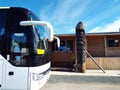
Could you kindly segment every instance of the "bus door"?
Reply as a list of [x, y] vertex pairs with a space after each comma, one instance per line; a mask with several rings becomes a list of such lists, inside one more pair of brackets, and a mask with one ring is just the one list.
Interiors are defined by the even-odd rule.
[[3, 61], [0, 54], [0, 90], [2, 90], [3, 80]]
[[28, 55], [28, 49], [26, 47], [26, 34], [24, 33], [11, 33], [10, 36], [10, 43], [8, 47], [9, 49], [8, 59], [9, 62], [6, 62], [6, 68], [5, 79], [6, 77], [5, 82], [5, 89], [10, 90], [28, 90], [28, 67], [24, 67], [26, 66], [26, 55]]
[[4, 63], [5, 59], [4, 59], [6, 55], [6, 45], [7, 47], [6, 40], [6, 34], [5, 33], [6, 31], [5, 26], [6, 28], [7, 16], [6, 18], [7, 14], [6, 11], [1, 9], [0, 10], [0, 90], [3, 90], [3, 86], [4, 78], [3, 80], [4, 76]]

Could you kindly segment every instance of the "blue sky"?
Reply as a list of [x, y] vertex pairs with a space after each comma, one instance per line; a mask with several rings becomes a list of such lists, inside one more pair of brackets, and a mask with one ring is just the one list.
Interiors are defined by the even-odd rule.
[[82, 21], [85, 25], [85, 29], [86, 33], [106, 32], [118, 32], [120, 27], [120, 0], [0, 0], [0, 7], [4, 6], [23, 7], [30, 9], [32, 11], [42, 20], [50, 22], [53, 26], [54, 28], [54, 32], [57, 34], [74, 34], [76, 25], [79, 21]]

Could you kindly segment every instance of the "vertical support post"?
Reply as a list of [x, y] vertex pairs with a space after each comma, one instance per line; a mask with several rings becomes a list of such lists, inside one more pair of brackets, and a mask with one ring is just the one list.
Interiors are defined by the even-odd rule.
[[77, 72], [80, 72], [85, 73], [86, 69], [85, 59], [86, 57], [85, 49], [86, 47], [86, 42], [85, 33], [84, 26], [82, 22], [79, 22], [76, 27], [76, 43], [77, 51], [77, 55], [76, 68]]
[[109, 56], [107, 54], [107, 43], [106, 36], [104, 36], [104, 40], [105, 50], [105, 57]]

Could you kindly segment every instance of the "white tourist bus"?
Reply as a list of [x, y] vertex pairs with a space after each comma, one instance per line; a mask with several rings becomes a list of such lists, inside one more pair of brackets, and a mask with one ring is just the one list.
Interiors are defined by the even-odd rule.
[[[50, 53], [48, 47], [48, 41], [52, 42], [54, 37], [53, 33], [53, 29], [51, 24], [47, 22], [41, 21], [29, 10], [23, 8], [13, 7], [1, 7], [0, 10], [0, 90], [39, 90], [47, 81], [50, 76]], [[58, 38], [55, 38], [58, 40], [58, 44], [60, 42]]]

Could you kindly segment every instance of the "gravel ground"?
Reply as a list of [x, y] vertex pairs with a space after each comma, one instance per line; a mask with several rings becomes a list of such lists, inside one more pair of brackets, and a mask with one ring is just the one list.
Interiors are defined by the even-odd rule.
[[[59, 74], [54, 73], [55, 74], [52, 74], [49, 80], [46, 85], [42, 88], [39, 90], [120, 90], [120, 75], [119, 75], [120, 73], [119, 73], [116, 75], [109, 75], [105, 74], [97, 75], [92, 74], [94, 75], [89, 75], [88, 73], [84, 74], [77, 74], [73, 73], [63, 74], [64, 72], [59, 72]], [[61, 73], [61, 76], [60, 74]]]

